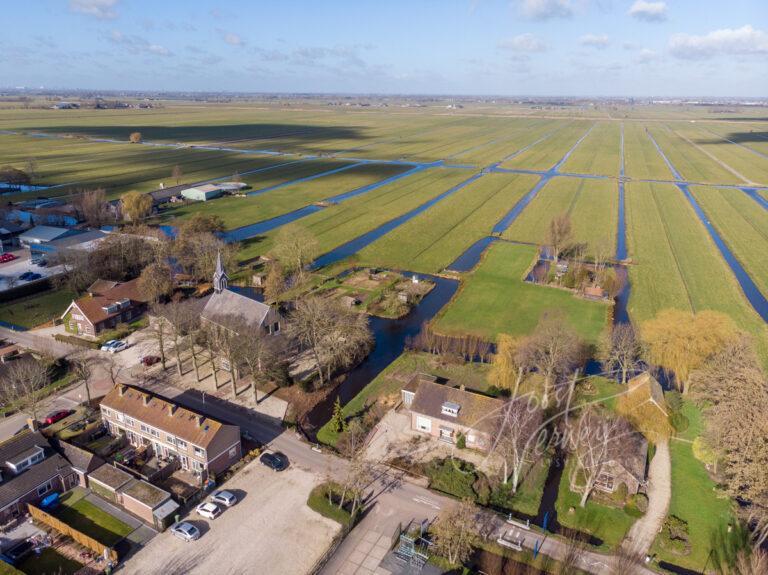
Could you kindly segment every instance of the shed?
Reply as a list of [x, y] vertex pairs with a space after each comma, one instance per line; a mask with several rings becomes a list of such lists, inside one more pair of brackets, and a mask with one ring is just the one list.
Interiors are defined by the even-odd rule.
[[69, 229], [42, 225], [38, 225], [26, 231], [19, 236], [19, 240], [24, 247], [36, 244], [40, 244], [47, 243], [71, 235], [78, 233], [78, 231]]
[[92, 490], [101, 496], [112, 501], [119, 503], [119, 499], [117, 494], [120, 489], [134, 479], [132, 475], [111, 465], [104, 464], [88, 474], [89, 485]]
[[175, 522], [175, 515], [180, 506], [177, 502], [169, 498], [152, 512], [154, 517], [153, 524], [159, 529], [164, 529]]
[[165, 527], [164, 525], [156, 525], [154, 512], [171, 499], [171, 494], [145, 481], [137, 479], [133, 479], [128, 483], [121, 487], [118, 494], [118, 499], [120, 503], [124, 508], [140, 518], [147, 523], [161, 529]]
[[186, 199], [196, 201], [207, 201], [222, 196], [223, 190], [220, 186], [212, 184], [206, 184], [199, 186], [193, 187], [182, 190], [181, 195]]

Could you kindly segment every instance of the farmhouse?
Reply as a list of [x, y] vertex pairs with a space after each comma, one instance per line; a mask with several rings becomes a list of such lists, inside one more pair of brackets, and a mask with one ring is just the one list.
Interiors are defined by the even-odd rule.
[[102, 418], [113, 436], [124, 435], [131, 445], [157, 457], [177, 460], [182, 470], [189, 470], [203, 481], [211, 473], [219, 474], [241, 459], [240, 429], [236, 426], [224, 424], [147, 392], [127, 385], [118, 385], [103, 398], [101, 405]]
[[54, 452], [47, 440], [38, 432], [25, 431], [21, 434], [13, 437], [0, 444], [0, 523], [4, 523], [23, 514], [26, 509], [26, 503], [37, 503], [52, 491], [66, 491], [78, 483], [78, 478], [65, 458]]
[[228, 277], [223, 268], [221, 256], [219, 252], [213, 280], [214, 293], [210, 297], [206, 303], [201, 314], [201, 319], [225, 329], [231, 329], [228, 319], [233, 318], [244, 322], [252, 326], [260, 327], [268, 334], [276, 334], [280, 332], [282, 319], [278, 310], [243, 293], [238, 292], [228, 287]]
[[104, 330], [114, 328], [120, 323], [128, 322], [142, 315], [146, 309], [147, 299], [141, 295], [138, 285], [138, 278], [125, 282], [117, 282], [105, 280], [98, 280], [89, 287], [87, 295], [73, 301], [62, 316], [63, 322], [67, 331], [77, 334], [95, 336]]
[[[646, 464], [648, 443], [640, 433], [636, 432], [621, 438], [622, 446], [620, 454], [617, 458], [607, 462], [598, 476], [595, 483], [595, 488], [606, 493], [615, 493], [623, 483], [626, 487], [628, 494], [632, 495], [637, 493], [646, 486]], [[578, 478], [574, 476], [574, 480], [570, 485], [571, 490], [575, 492], [582, 492], [584, 488], [577, 483]]]
[[459, 434], [464, 436], [467, 447], [485, 451], [490, 449], [497, 427], [497, 420], [492, 416], [504, 406], [503, 401], [459, 388], [452, 387], [448, 384], [440, 384], [434, 376], [417, 373], [401, 391], [402, 404], [411, 411], [411, 429], [424, 433], [448, 443], [456, 443]]

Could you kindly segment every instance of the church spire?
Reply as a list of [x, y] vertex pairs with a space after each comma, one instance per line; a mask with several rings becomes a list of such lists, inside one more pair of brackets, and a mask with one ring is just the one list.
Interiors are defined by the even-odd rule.
[[213, 277], [213, 285], [215, 293], [220, 293], [228, 288], [228, 277], [223, 267], [220, 250], [219, 250], [217, 257], [216, 268]]

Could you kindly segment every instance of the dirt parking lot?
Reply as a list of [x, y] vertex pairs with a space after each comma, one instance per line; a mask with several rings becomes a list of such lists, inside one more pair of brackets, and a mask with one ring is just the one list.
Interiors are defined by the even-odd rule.
[[193, 511], [187, 519], [201, 529], [203, 535], [199, 540], [188, 543], [174, 536], [168, 531], [159, 535], [120, 568], [120, 573], [145, 575], [156, 574], [227, 574], [278, 573], [284, 575], [308, 573], [330, 544], [333, 537], [341, 528], [338, 524], [317, 514], [306, 506], [308, 494], [322, 479], [312, 474], [292, 467], [278, 474], [259, 464], [256, 459], [223, 487], [235, 493], [241, 500], [213, 521], [201, 518]]

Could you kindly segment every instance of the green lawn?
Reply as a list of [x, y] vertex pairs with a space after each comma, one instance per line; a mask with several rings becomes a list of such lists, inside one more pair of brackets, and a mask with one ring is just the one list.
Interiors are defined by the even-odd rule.
[[609, 255], [613, 255], [616, 242], [618, 211], [618, 193], [617, 182], [610, 180], [581, 180], [573, 178], [555, 178], [546, 184], [506, 231], [502, 237], [512, 240], [540, 244], [546, 244], [549, 225], [553, 217], [562, 213], [568, 213], [571, 219], [573, 230], [573, 242], [586, 244], [589, 253], [593, 253], [596, 246], [602, 244]]
[[67, 290], [51, 290], [41, 293], [0, 304], [0, 320], [27, 328], [31, 328], [61, 316], [75, 297], [75, 294]]
[[567, 172], [604, 175], [615, 177], [619, 175], [620, 163], [620, 125], [616, 122], [600, 122], [595, 127], [569, 158], [562, 167], [560, 171]]
[[626, 200], [628, 249], [634, 265], [630, 266], [632, 293], [629, 303], [629, 312], [633, 319], [641, 322], [653, 317], [661, 310], [671, 308], [695, 311], [710, 309], [729, 314], [740, 328], [750, 332], [758, 338], [758, 346], [764, 353], [768, 346], [768, 331], [765, 324], [748, 303], [733, 274], [683, 194], [676, 186], [668, 184], [632, 183], [627, 186]]
[[670, 445], [672, 465], [672, 497], [668, 514], [674, 515], [688, 522], [691, 551], [689, 555], [683, 556], [665, 550], [660, 546], [658, 538], [652, 549], [652, 553], [657, 553], [660, 559], [686, 568], [698, 571], [703, 570], [710, 552], [710, 537], [716, 530], [732, 521], [731, 504], [729, 500], [718, 493], [703, 464], [694, 457], [690, 442], [700, 434], [702, 428], [701, 413], [693, 404], [686, 402], [683, 407], [683, 413], [690, 422], [688, 429], [678, 437], [672, 439]]
[[[473, 182], [407, 222], [370, 245], [360, 252], [360, 259], [371, 264], [430, 273], [435, 273], [446, 267], [476, 241], [490, 234], [493, 227], [537, 181], [536, 176], [499, 174], [489, 174]], [[464, 173], [462, 179], [466, 179], [470, 174]]]
[[19, 569], [26, 575], [72, 575], [82, 568], [83, 565], [58, 553], [55, 549], [49, 547], [44, 549], [39, 555], [33, 554], [26, 559], [19, 565]]
[[107, 546], [111, 547], [134, 530], [133, 528], [83, 498], [83, 491], [75, 490], [62, 496], [61, 505], [55, 513], [56, 517], [67, 524]]
[[578, 298], [568, 291], [523, 282], [523, 277], [532, 264], [537, 252], [536, 247], [499, 242], [490, 247], [477, 269], [465, 278], [462, 286], [454, 298], [443, 310], [434, 323], [436, 332], [451, 335], [472, 334], [493, 341], [498, 334], [525, 335], [532, 332], [544, 312], [551, 310], [562, 311], [578, 333], [589, 342], [596, 342], [606, 323], [610, 307], [606, 304]]
[[[444, 169], [430, 169], [406, 177], [298, 220], [295, 225], [305, 228], [318, 240], [319, 253], [324, 253], [381, 225], [394, 218], [419, 206], [465, 179], [467, 175], [465, 171]], [[279, 230], [275, 230], [260, 237], [245, 241], [239, 254], [241, 258], [247, 259], [263, 253], [268, 253]]]
[[573, 464], [569, 462], [564, 470], [561, 478], [556, 506], [559, 523], [566, 527], [589, 533], [602, 540], [601, 549], [615, 549], [623, 540], [635, 520], [621, 509], [597, 503], [590, 496], [584, 508], [580, 507], [581, 494], [572, 492], [569, 486], [569, 468]]

